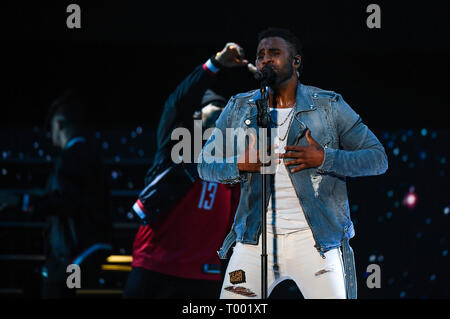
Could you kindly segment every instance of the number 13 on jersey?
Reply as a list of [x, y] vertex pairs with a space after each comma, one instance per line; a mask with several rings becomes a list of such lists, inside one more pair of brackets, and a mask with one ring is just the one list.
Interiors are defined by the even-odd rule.
[[217, 191], [218, 185], [217, 183], [211, 182], [202, 181], [202, 191], [198, 205], [198, 208], [207, 210], [211, 210], [213, 206], [215, 197]]

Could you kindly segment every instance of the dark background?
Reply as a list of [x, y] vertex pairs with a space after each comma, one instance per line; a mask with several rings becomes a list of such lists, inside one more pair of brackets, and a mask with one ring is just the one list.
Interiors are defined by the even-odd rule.
[[[78, 87], [87, 99], [95, 135], [111, 173], [116, 229], [116, 254], [129, 254], [137, 225], [136, 218], [127, 213], [143, 184], [143, 175], [151, 163], [154, 147], [154, 133], [164, 101], [179, 82], [195, 67], [223, 48], [226, 42], [237, 42], [244, 48], [250, 61], [254, 61], [257, 33], [269, 26], [287, 27], [299, 36], [304, 47], [302, 83], [339, 92], [376, 134], [385, 147], [389, 158], [389, 170], [385, 175], [348, 180], [351, 212], [357, 235], [351, 242], [355, 254], [360, 298], [449, 298], [448, 255], [449, 203], [448, 163], [450, 127], [448, 123], [448, 76], [450, 69], [450, 24], [444, 2], [375, 1], [381, 8], [381, 29], [368, 29], [366, 7], [373, 1], [349, 1], [212, 3], [136, 1], [39, 1], [35, 2], [8, 2], [2, 13], [2, 52], [2, 89], [0, 125], [0, 188], [5, 189], [24, 189], [43, 186], [55, 152], [50, 143], [49, 135], [42, 126], [49, 102], [67, 87]], [[24, 287], [23, 295], [35, 297], [35, 286], [29, 287], [38, 273], [36, 265], [5, 263], [6, 254], [40, 253], [39, 227], [25, 224], [21, 215], [12, 213], [2, 217], [0, 266], [5, 269], [0, 288]], [[246, 69], [221, 70], [214, 89], [227, 96], [256, 88], [256, 83]], [[382, 284], [380, 289], [367, 289], [365, 268], [373, 262], [381, 266]], [[68, 29], [66, 7], [74, 2], [81, 6], [81, 29]], [[105, 274], [104, 287], [122, 289], [127, 273], [120, 276]], [[418, 197], [415, 208], [407, 208], [402, 201], [411, 189]]]
[[[6, 93], [3, 100], [6, 115], [1, 117], [1, 123], [10, 125], [40, 123], [50, 99], [69, 86], [83, 88], [92, 104], [91, 111], [96, 123], [109, 127], [140, 124], [151, 127], [157, 123], [164, 99], [193, 67], [203, 62], [230, 41], [239, 43], [245, 50], [250, 61], [255, 61], [256, 33], [269, 26], [287, 27], [299, 35], [304, 47], [304, 69], [301, 79], [304, 83], [339, 92], [371, 127], [397, 128], [422, 127], [450, 127], [444, 114], [448, 105], [447, 87], [449, 70], [450, 32], [444, 2], [431, 1], [420, 4], [403, 1], [377, 1], [381, 8], [381, 29], [368, 29], [366, 8], [372, 1], [257, 2], [227, 3], [216, 5], [210, 3], [158, 1], [80, 1], [82, 29], [67, 29], [66, 22], [68, 1], [40, 2], [16, 2], [3, 12], [2, 19], [6, 23], [2, 47], [6, 55], [2, 72]], [[217, 88], [226, 96], [255, 88], [256, 83], [245, 69], [222, 72]]]

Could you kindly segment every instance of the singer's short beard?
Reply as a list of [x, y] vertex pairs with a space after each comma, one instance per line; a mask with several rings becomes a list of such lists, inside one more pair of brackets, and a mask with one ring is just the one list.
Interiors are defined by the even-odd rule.
[[275, 85], [277, 85], [277, 86], [284, 82], [289, 80], [292, 77], [294, 70], [293, 66], [289, 63], [287, 63], [287, 66], [278, 72], [274, 72], [276, 73]]

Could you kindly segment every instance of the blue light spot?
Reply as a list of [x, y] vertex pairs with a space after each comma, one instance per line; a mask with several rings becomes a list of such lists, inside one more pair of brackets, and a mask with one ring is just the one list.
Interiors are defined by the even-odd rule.
[[406, 296], [406, 292], [402, 291], [400, 294], [400, 298], [404, 298]]
[[390, 189], [387, 193], [388, 198], [394, 197], [393, 196], [393, 191], [391, 190]]
[[421, 130], [421, 134], [422, 136], [426, 136], [428, 132], [426, 128], [424, 128]]
[[409, 168], [414, 168], [415, 166], [416, 165], [412, 162], [409, 163]]
[[394, 202], [394, 207], [397, 208], [401, 205], [400, 204], [399, 201], [395, 201], [397, 202]]
[[423, 235], [422, 232], [418, 232], [416, 235], [417, 240], [418, 239], [422, 238]]
[[388, 148], [393, 148], [394, 144], [394, 142], [393, 141], [389, 141], [388, 144]]
[[434, 281], [436, 279], [436, 275], [434, 274], [433, 273], [430, 277], [430, 281]]
[[409, 129], [411, 130], [408, 130], [407, 134], [409, 137], [413, 136], [413, 130]]
[[378, 259], [377, 257], [378, 262], [383, 262], [384, 260], [384, 256], [380, 255], [379, 257], [378, 255]]
[[407, 136], [406, 135], [402, 135], [401, 139], [403, 141], [401, 142], [406, 142], [407, 140]]
[[443, 255], [444, 257], [448, 255], [448, 250], [444, 250], [442, 253], [442, 257]]
[[446, 157], [442, 157], [440, 161], [441, 164], [445, 164], [446, 162]]
[[393, 151], [393, 153], [396, 157], [399, 153], [399, 148], [395, 148]]
[[392, 212], [387, 212], [386, 214], [386, 218], [389, 219], [391, 219], [392, 215]]
[[428, 226], [431, 222], [431, 218], [427, 218], [425, 222]]
[[402, 156], [402, 161], [405, 162], [406, 162], [408, 158], [408, 154], [407, 156], [406, 154]]
[[423, 161], [424, 160], [427, 158], [427, 155], [425, 151], [421, 151], [423, 152], [420, 152], [420, 157]]
[[103, 142], [102, 146], [104, 150], [105, 149], [108, 149], [109, 147], [109, 146], [108, 142]]
[[434, 133], [433, 131], [431, 135], [432, 139], [436, 139], [437, 138], [437, 134], [434, 130]]
[[122, 144], [126, 144], [127, 140], [127, 138], [126, 137], [122, 137], [121, 140], [121, 142]]
[[388, 139], [390, 134], [388, 133], [390, 132], [385, 132], [383, 136], [386, 141]]

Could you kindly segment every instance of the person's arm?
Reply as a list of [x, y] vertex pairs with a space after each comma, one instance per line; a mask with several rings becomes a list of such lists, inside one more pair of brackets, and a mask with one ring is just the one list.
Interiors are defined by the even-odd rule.
[[224, 48], [213, 57], [209, 59], [203, 64], [198, 66], [180, 83], [172, 94], [166, 99], [157, 131], [157, 144], [158, 150], [168, 148], [167, 145], [171, 144], [171, 132], [177, 127], [189, 127], [191, 123], [185, 123], [192, 120], [192, 115], [196, 108], [199, 108], [203, 94], [215, 83], [216, 75], [221, 69], [244, 66], [249, 62], [242, 58], [243, 52], [239, 45], [232, 43], [227, 43]]
[[324, 158], [323, 162], [318, 168], [319, 171], [326, 172], [332, 172], [339, 175], [351, 177], [375, 175], [383, 174], [388, 169], [388, 160], [383, 146], [374, 134], [362, 121], [360, 117], [343, 99], [339, 94], [335, 103], [333, 111], [340, 142], [340, 149], [324, 148]]
[[163, 149], [171, 142], [171, 133], [176, 127], [189, 125], [188, 120], [192, 120], [192, 115], [195, 109], [199, 108], [202, 96], [209, 87], [214, 83], [216, 74], [220, 70], [211, 63], [211, 58], [205, 63], [198, 66], [184, 79], [170, 95], [165, 102], [163, 110], [157, 130], [157, 145], [158, 149]]
[[55, 177], [57, 181], [57, 187], [41, 196], [36, 196], [30, 195], [27, 209], [32, 215], [36, 217], [56, 215], [71, 215], [77, 212], [81, 204], [84, 180], [87, 180], [88, 169], [86, 161], [81, 158], [73, 151], [62, 156], [55, 170]]

